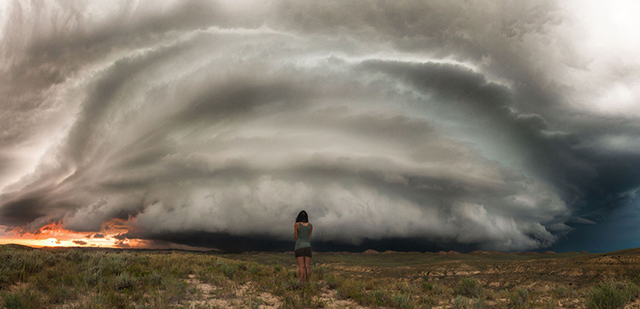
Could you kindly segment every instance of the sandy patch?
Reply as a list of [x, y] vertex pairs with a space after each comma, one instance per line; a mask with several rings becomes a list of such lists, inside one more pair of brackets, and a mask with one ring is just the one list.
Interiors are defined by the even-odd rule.
[[247, 307], [253, 302], [260, 303], [259, 308], [270, 309], [274, 309], [280, 307], [281, 301], [272, 294], [265, 292], [259, 294], [253, 291], [251, 281], [239, 286], [233, 282], [229, 281], [228, 284], [234, 286], [234, 290], [233, 294], [227, 294], [225, 298], [218, 297], [217, 292], [220, 288], [210, 284], [202, 282], [192, 274], [185, 280], [190, 286], [194, 286], [201, 294], [201, 298], [188, 301], [189, 308], [211, 307], [214, 308], [232, 308]]
[[339, 299], [335, 296], [336, 292], [335, 290], [329, 289], [327, 287], [323, 287], [321, 290], [320, 300], [327, 304], [327, 308], [366, 308], [359, 305], [351, 300], [343, 300]]

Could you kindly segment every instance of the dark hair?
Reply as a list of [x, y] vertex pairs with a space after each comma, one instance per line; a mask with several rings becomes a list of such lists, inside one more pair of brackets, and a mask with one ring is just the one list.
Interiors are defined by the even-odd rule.
[[296, 222], [308, 222], [308, 215], [306, 211], [305, 210], [301, 210], [296, 219]]

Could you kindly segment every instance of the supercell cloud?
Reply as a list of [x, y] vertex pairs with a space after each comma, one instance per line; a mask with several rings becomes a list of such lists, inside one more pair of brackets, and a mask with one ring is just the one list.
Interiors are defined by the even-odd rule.
[[[194, 1], [38, 2], [16, 1], [2, 4], [0, 44], [0, 222], [4, 235], [37, 233], [52, 222], [70, 231], [103, 237], [117, 225], [119, 243], [125, 247], [129, 240], [170, 242], [226, 249], [257, 239], [275, 243], [289, 242], [294, 218], [301, 209], [309, 211], [316, 241], [332, 248], [347, 248], [392, 240], [407, 243], [406, 250], [427, 250], [429, 244], [442, 248], [476, 248], [496, 250], [536, 250], [568, 242], [584, 228], [606, 225], [619, 209], [638, 215], [633, 209], [640, 183], [640, 47], [631, 14], [639, 9], [631, 3], [614, 3], [607, 7], [584, 7], [578, 2], [540, 1], [533, 3], [482, 1], [463, 2], [341, 1]], [[593, 12], [611, 10], [609, 20]]]

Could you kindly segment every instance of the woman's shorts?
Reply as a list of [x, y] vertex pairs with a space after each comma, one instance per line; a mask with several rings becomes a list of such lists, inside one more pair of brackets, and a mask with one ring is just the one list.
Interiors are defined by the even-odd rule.
[[295, 250], [295, 257], [312, 257], [312, 252], [311, 247], [305, 247], [307, 248], [302, 248]]

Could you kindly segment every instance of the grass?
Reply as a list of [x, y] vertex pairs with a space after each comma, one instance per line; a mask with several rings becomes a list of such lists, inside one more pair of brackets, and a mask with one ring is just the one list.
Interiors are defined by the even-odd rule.
[[528, 308], [531, 306], [529, 294], [529, 291], [525, 289], [520, 288], [513, 291], [509, 294], [509, 303], [511, 308]]
[[456, 295], [464, 296], [470, 298], [480, 298], [482, 295], [483, 289], [480, 283], [476, 279], [472, 278], [463, 278], [456, 287]]
[[610, 279], [602, 282], [592, 289], [587, 300], [587, 307], [594, 309], [605, 309], [624, 308], [627, 303], [638, 297], [640, 293], [640, 289], [635, 283], [628, 281], [614, 281]]
[[[637, 283], [640, 269], [627, 266], [628, 271], [608, 271], [620, 276], [608, 279], [598, 275], [615, 266], [589, 266], [595, 255], [583, 254], [556, 255], [552, 258], [540, 255], [506, 254], [479, 256], [470, 254], [449, 256], [427, 253], [400, 253], [371, 255], [343, 253], [314, 253], [311, 284], [300, 284], [294, 259], [287, 253], [245, 254], [217, 254], [171, 251], [48, 249], [34, 249], [16, 246], [0, 246], [0, 308], [260, 308], [267, 306], [286, 308], [336, 308], [360, 306], [374, 308], [554, 308], [559, 302], [563, 305], [594, 308], [620, 308], [636, 299], [640, 293]], [[590, 276], [589, 268], [580, 272], [582, 278], [565, 275], [576, 265], [586, 265], [594, 270]], [[549, 276], [556, 271], [558, 276]], [[554, 288], [540, 288], [546, 285]]]

